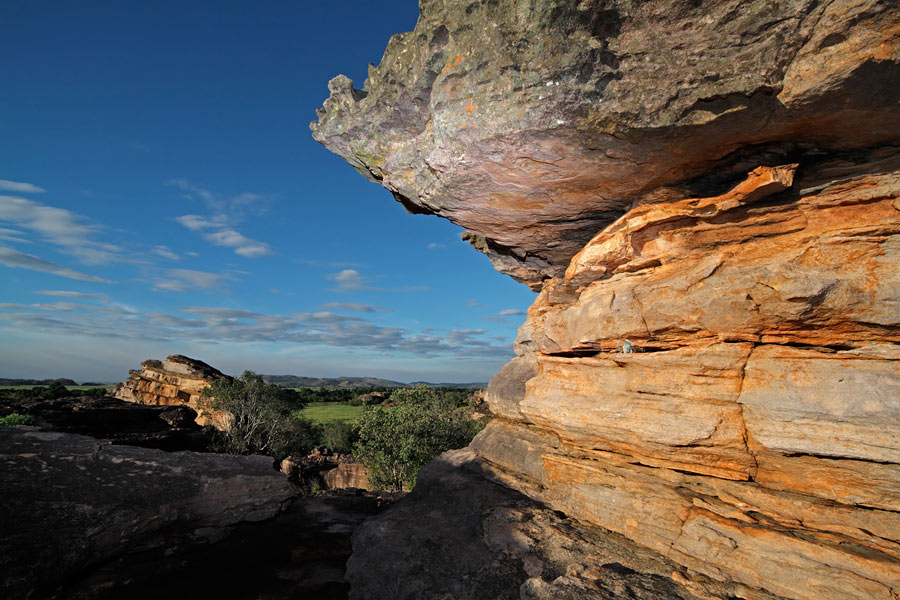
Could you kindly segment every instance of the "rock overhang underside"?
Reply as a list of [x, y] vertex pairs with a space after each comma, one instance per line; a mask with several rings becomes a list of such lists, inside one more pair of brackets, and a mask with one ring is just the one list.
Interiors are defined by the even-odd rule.
[[392, 36], [380, 65], [372, 67], [361, 91], [342, 75], [329, 82], [330, 95], [311, 126], [314, 138], [354, 166], [361, 174], [387, 188], [408, 210], [445, 217], [469, 231], [472, 244], [490, 257], [497, 269], [538, 290], [544, 280], [560, 275], [589, 239], [634, 206], [693, 195], [713, 195], [734, 184], [755, 166], [789, 163], [822, 153], [854, 150], [898, 141], [900, 72], [896, 5], [876, 1], [820, 2], [632, 2], [628, 1], [450, 2], [424, 0], [415, 31]]

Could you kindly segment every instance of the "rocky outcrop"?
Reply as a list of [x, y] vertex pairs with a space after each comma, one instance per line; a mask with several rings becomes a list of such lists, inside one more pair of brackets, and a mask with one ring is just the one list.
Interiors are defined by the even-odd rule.
[[129, 378], [117, 386], [113, 393], [116, 398], [130, 402], [154, 405], [185, 405], [197, 411], [197, 423], [201, 425], [212, 425], [221, 429], [224, 425], [225, 413], [212, 407], [212, 399], [202, 397], [203, 390], [214, 380], [227, 376], [204, 362], [181, 355], [171, 355], [165, 360], [145, 360], [139, 370], [131, 370]]
[[145, 406], [108, 397], [87, 397], [83, 396], [51, 399], [24, 399], [0, 398], [0, 415], [15, 413], [29, 415], [42, 430], [79, 434], [107, 440], [111, 443], [153, 448], [169, 451], [206, 451], [211, 440], [196, 423], [197, 412], [187, 406]]
[[[211, 543], [226, 536], [231, 528], [241, 523], [262, 521], [277, 515], [298, 492], [288, 479], [273, 469], [271, 459], [259, 456], [234, 456], [185, 452], [169, 453], [154, 449], [111, 445], [106, 441], [78, 435], [0, 427], [0, 484], [3, 490], [3, 501], [0, 505], [0, 570], [5, 598], [44, 598], [64, 595], [73, 582], [112, 561], [136, 559], [149, 553], [176, 554], [191, 546]], [[84, 592], [83, 597], [94, 597], [94, 592]]]
[[351, 454], [332, 453], [326, 449], [317, 448], [307, 456], [299, 457], [289, 456], [282, 460], [279, 467], [280, 471], [305, 490], [327, 490], [352, 488], [362, 490], [373, 490], [368, 481], [368, 470], [360, 463], [356, 462]]
[[[482, 473], [567, 515], [583, 531], [634, 544], [648, 561], [674, 566], [668, 577], [700, 598], [895, 599], [900, 592], [900, 103], [900, 7], [894, 2], [835, 0], [827, 2], [618, 2], [446, 3], [424, 0], [415, 32], [394, 37], [361, 91], [338, 77], [313, 129], [314, 137], [391, 191], [408, 209], [447, 217], [472, 232], [466, 237], [499, 268], [540, 291], [516, 340], [517, 358], [492, 379], [486, 398], [497, 417], [469, 446]], [[596, 565], [612, 553], [596, 536], [581, 533], [597, 550]], [[474, 580], [485, 575], [475, 566], [463, 571]], [[371, 556], [366, 570], [377, 573], [379, 562]], [[379, 520], [387, 528], [399, 507]], [[423, 567], [421, 578], [439, 577]]]

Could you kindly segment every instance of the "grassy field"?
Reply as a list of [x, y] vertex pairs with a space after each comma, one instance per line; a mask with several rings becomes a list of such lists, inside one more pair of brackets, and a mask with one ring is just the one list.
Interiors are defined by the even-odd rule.
[[348, 404], [340, 402], [317, 402], [308, 404], [306, 408], [293, 414], [321, 424], [338, 421], [356, 421], [362, 414], [364, 410], [364, 406], [351, 406]]

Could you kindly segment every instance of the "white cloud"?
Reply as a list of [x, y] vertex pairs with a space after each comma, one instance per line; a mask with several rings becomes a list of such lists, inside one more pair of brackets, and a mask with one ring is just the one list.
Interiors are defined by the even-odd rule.
[[355, 269], [344, 269], [339, 272], [327, 275], [326, 278], [337, 283], [337, 287], [333, 290], [340, 292], [366, 289], [362, 275]]
[[234, 229], [234, 223], [241, 221], [246, 214], [262, 214], [266, 208], [267, 198], [259, 194], [247, 192], [230, 197], [220, 197], [209, 190], [182, 179], [174, 179], [165, 184], [185, 191], [187, 200], [197, 198], [203, 201], [209, 211], [208, 215], [190, 214], [178, 216], [175, 220], [191, 231], [200, 232], [203, 238], [214, 245], [233, 249], [236, 254], [250, 258], [273, 254], [266, 243], [249, 238]]
[[223, 229], [215, 232], [204, 234], [203, 237], [215, 245], [232, 248], [238, 254], [247, 257], [257, 257], [267, 255], [272, 253], [266, 244], [248, 238], [233, 229]]
[[435, 243], [429, 243], [427, 246], [428, 249], [436, 249], [445, 248], [447, 247], [443, 244]]
[[14, 268], [20, 268], [53, 274], [68, 278], [77, 280], [101, 283], [113, 283], [110, 281], [83, 273], [31, 255], [25, 254], [9, 248], [0, 246], [0, 264]]
[[0, 304], [0, 320], [24, 329], [40, 330], [45, 333], [168, 342], [182, 341], [224, 343], [279, 343], [373, 350], [388, 353], [399, 352], [420, 358], [447, 357], [466, 358], [473, 357], [501, 360], [512, 356], [510, 344], [498, 345], [483, 338], [485, 331], [481, 329], [452, 330], [441, 334], [433, 330], [414, 332], [397, 327], [378, 325], [362, 317], [326, 312], [282, 314], [266, 314], [234, 308], [194, 306], [183, 309], [182, 314], [148, 313], [121, 307], [60, 302], [54, 304], [32, 305]]
[[322, 305], [323, 308], [356, 312], [362, 313], [385, 312], [392, 312], [393, 309], [381, 306], [358, 303], [354, 302], [330, 302]]
[[196, 290], [208, 290], [217, 288], [221, 286], [227, 281], [235, 280], [233, 276], [226, 274], [219, 274], [193, 270], [183, 269], [173, 269], [166, 271], [164, 278], [158, 279], [154, 282], [154, 289], [167, 291], [180, 292]]
[[56, 297], [61, 297], [74, 299], [91, 300], [103, 303], [109, 303], [109, 298], [106, 294], [87, 293], [63, 290], [37, 290], [36, 293], [38, 294]]
[[38, 234], [43, 240], [64, 248], [67, 253], [77, 257], [81, 263], [96, 265], [122, 260], [119, 247], [110, 244], [96, 241], [90, 238], [100, 233], [100, 227], [87, 223], [86, 219], [68, 210], [42, 204], [28, 199], [12, 196], [0, 196], [0, 221], [4, 221]]
[[500, 323], [509, 321], [508, 317], [525, 315], [527, 313], [520, 309], [515, 309], [511, 308], [509, 309], [505, 309], [494, 315], [483, 316], [479, 317], [481, 320]]
[[180, 260], [180, 257], [165, 245], [158, 245], [153, 248], [152, 252], [157, 255], [171, 260]]
[[33, 184], [25, 182], [18, 182], [0, 179], [0, 190], [18, 193], [44, 193], [46, 190]]

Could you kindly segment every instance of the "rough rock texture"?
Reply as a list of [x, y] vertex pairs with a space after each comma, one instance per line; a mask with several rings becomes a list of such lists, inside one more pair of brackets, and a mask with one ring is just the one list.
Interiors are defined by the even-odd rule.
[[117, 445], [85, 436], [17, 428], [0, 428], [0, 532], [0, 571], [5, 598], [43, 598], [66, 595], [67, 586], [111, 561], [153, 552], [175, 554], [192, 545], [208, 543], [223, 538], [235, 524], [260, 521], [275, 516], [298, 492], [285, 477], [273, 469], [270, 458], [176, 452]]
[[104, 439], [112, 443], [154, 448], [169, 451], [191, 450], [204, 451], [208, 449], [210, 440], [195, 420], [198, 414], [187, 406], [144, 406], [108, 397], [72, 397], [48, 400], [44, 399], [32, 399], [20, 400], [0, 397], [0, 415], [13, 413], [26, 414], [33, 417], [37, 426], [44, 430], [81, 434]]
[[[338, 77], [313, 129], [314, 137], [389, 190], [410, 210], [442, 215], [471, 231], [466, 237], [502, 270], [540, 291], [516, 342], [517, 357], [489, 385], [487, 401], [498, 416], [469, 447], [493, 478], [614, 539], [627, 538], [651, 560], [675, 565], [671, 581], [690, 581], [691, 593], [710, 598], [897, 599], [900, 588], [900, 5], [890, 0], [634, 2], [541, 0], [513, 3], [423, 0], [416, 31], [393, 37], [380, 66], [372, 68], [362, 91]], [[370, 582], [395, 568], [362, 546], [358, 551], [370, 574], [352, 576]], [[402, 518], [399, 505], [368, 529]], [[422, 587], [441, 579], [431, 568], [421, 570]], [[471, 564], [472, 585], [491, 575]], [[415, 515], [425, 493], [403, 502]], [[451, 500], [430, 519], [455, 515]], [[442, 597], [432, 586], [420, 597]]]
[[170, 355], [165, 361], [153, 360], [144, 361], [139, 370], [131, 370], [129, 378], [117, 386], [112, 395], [122, 400], [143, 404], [160, 405], [186, 405], [198, 412], [196, 422], [201, 425], [209, 424], [221, 429], [225, 416], [223, 412], [211, 408], [211, 399], [202, 397], [202, 391], [215, 379], [226, 377], [223, 373], [201, 361], [180, 355]]
[[305, 490], [321, 490], [355, 488], [361, 490], [373, 490], [368, 481], [368, 470], [348, 454], [332, 453], [326, 449], [323, 453], [318, 447], [311, 454], [301, 457], [289, 456], [282, 460], [279, 467], [280, 471]]
[[637, 3], [618, 0], [503, 2], [422, 0], [416, 30], [392, 37], [379, 67], [372, 67], [361, 91], [342, 75], [329, 82], [330, 96], [312, 127], [314, 137], [370, 179], [389, 189], [410, 211], [441, 215], [471, 231], [470, 242], [491, 257], [497, 268], [537, 288], [545, 278], [561, 274], [570, 259], [597, 232], [636, 203], [659, 201], [697, 187], [696, 177], [733, 178], [764, 162], [803, 152], [848, 150], [896, 142], [900, 121], [896, 105], [900, 78], [897, 6], [892, 0], [772, 1], [664, 1]]

